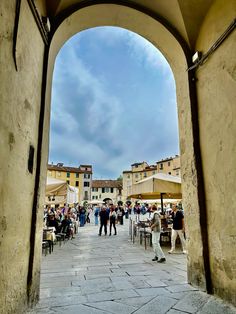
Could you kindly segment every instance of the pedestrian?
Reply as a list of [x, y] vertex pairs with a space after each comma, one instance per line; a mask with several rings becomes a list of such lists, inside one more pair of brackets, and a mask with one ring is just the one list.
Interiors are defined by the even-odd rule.
[[125, 213], [123, 207], [120, 205], [118, 205], [117, 211], [117, 215], [118, 223], [119, 221], [120, 225], [123, 225], [124, 222], [123, 219]]
[[99, 235], [100, 237], [102, 233], [102, 229], [104, 226], [104, 231], [106, 236], [107, 234], [107, 222], [109, 218], [109, 215], [107, 211], [106, 210], [106, 206], [102, 206], [102, 208], [99, 214], [100, 218], [100, 226], [99, 231]]
[[171, 216], [172, 216], [173, 224], [171, 238], [171, 250], [168, 252], [169, 254], [174, 253], [175, 249], [175, 245], [177, 236], [178, 234], [182, 245], [182, 247], [183, 253], [186, 254], [186, 242], [184, 236], [184, 216], [182, 211], [178, 209], [177, 205], [173, 203], [172, 207], [172, 211]]
[[83, 205], [80, 209], [79, 216], [80, 223], [80, 227], [83, 227], [85, 225], [86, 221], [86, 210], [84, 206]]
[[109, 236], [111, 236], [112, 227], [113, 225], [114, 231], [114, 235], [117, 235], [116, 224], [117, 215], [113, 206], [112, 208], [111, 206], [110, 211], [109, 217], [110, 223], [110, 231]]
[[152, 242], [153, 250], [155, 255], [152, 261], [157, 261], [158, 263], [162, 263], [166, 261], [165, 255], [164, 254], [161, 248], [160, 243], [160, 236], [161, 228], [160, 217], [157, 211], [157, 208], [154, 204], [152, 207], [153, 216], [151, 220], [150, 226], [152, 233]]
[[98, 207], [97, 205], [94, 210], [94, 214], [95, 220], [94, 218], [95, 225], [98, 225], [98, 220], [100, 209], [99, 205]]

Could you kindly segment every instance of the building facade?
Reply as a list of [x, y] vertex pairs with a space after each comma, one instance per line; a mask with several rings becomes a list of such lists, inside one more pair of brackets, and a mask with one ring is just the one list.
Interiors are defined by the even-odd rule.
[[92, 183], [91, 199], [93, 202], [98, 201], [98, 203], [100, 202], [104, 202], [108, 203], [117, 204], [117, 202], [122, 200], [122, 181], [118, 180], [93, 180]]
[[72, 167], [66, 166], [65, 167], [63, 163], [58, 163], [57, 165], [49, 164], [48, 167], [47, 172], [47, 176], [50, 177], [65, 181], [70, 185], [77, 188], [78, 190], [78, 198], [80, 204], [84, 201], [89, 201], [91, 198], [92, 175], [92, 166], [90, 165], [81, 165], [78, 167]]
[[181, 173], [180, 168], [180, 156], [178, 155], [173, 156], [175, 157], [170, 157], [156, 162], [156, 165], [148, 165], [148, 163], [144, 161], [139, 163], [135, 163], [131, 165], [131, 170], [125, 171], [123, 171], [123, 186], [122, 199], [124, 203], [130, 195], [132, 194], [132, 185], [136, 183], [141, 180], [156, 174], [157, 173], [163, 173], [175, 176], [180, 176]]
[[131, 165], [131, 170], [125, 171], [123, 171], [123, 189], [122, 198], [123, 202], [125, 202], [130, 194], [131, 194], [132, 189], [132, 185], [137, 182], [148, 177], [157, 173], [157, 166], [155, 165], [149, 165], [144, 161], [139, 163], [135, 163]]
[[180, 156], [178, 155], [176, 155], [173, 157], [166, 158], [156, 162], [157, 166], [157, 172], [159, 173], [163, 173], [175, 176], [181, 176], [180, 165]]

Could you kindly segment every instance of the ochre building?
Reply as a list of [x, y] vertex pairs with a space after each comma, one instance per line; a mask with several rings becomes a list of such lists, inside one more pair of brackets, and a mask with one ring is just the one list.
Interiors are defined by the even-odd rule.
[[78, 167], [74, 167], [66, 166], [62, 163], [58, 163], [57, 165], [49, 164], [47, 170], [47, 176], [50, 177], [65, 181], [70, 185], [77, 188], [78, 190], [78, 200], [80, 204], [84, 201], [86, 201], [90, 200], [91, 196], [92, 174], [92, 166], [90, 165], [81, 165]]

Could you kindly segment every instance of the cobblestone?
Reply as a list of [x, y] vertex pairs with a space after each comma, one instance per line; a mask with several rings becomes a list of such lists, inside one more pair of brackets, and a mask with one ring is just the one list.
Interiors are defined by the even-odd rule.
[[150, 248], [146, 250], [137, 243], [133, 244], [130, 240], [128, 234], [128, 221], [125, 219], [125, 226], [118, 225], [118, 236], [104, 236], [98, 237], [98, 227], [91, 224], [79, 229], [75, 239], [70, 240], [60, 246], [55, 246], [53, 253], [42, 257], [40, 300], [36, 307], [28, 312], [32, 314], [54, 313], [111, 314], [125, 313], [123, 314], [140, 313], [176, 314], [183, 313], [211, 314], [213, 313], [236, 314], [236, 308], [218, 299], [199, 291], [187, 283], [186, 262], [186, 255], [180, 254], [167, 255], [168, 247], [163, 247], [166, 254], [166, 263], [160, 264], [152, 262], [153, 254]]

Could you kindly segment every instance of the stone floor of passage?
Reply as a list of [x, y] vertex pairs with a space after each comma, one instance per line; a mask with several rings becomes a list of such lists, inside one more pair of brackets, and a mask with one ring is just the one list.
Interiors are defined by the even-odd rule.
[[186, 264], [186, 255], [180, 254], [167, 254], [169, 247], [163, 247], [166, 255], [166, 262], [161, 264], [151, 260], [154, 256], [151, 248], [146, 249], [137, 242], [133, 244], [128, 233], [128, 220], [125, 220], [125, 225], [117, 225], [118, 235], [98, 236], [98, 227], [91, 223], [79, 228], [79, 232], [74, 239], [67, 241], [60, 246], [56, 245], [53, 253], [42, 257], [40, 300], [36, 307], [27, 313], [38, 313], [95, 314], [127, 314], [134, 313], [138, 314], [149, 313], [161, 314], [167, 313], [171, 314], [186, 313], [217, 314], [236, 314], [235, 308], [219, 299], [198, 290], [187, 283]]

